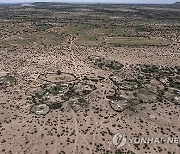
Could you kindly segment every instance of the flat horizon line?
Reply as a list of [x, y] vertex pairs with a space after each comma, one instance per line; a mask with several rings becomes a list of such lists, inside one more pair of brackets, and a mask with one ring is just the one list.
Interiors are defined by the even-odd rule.
[[136, 5], [168, 5], [177, 3], [178, 2], [172, 3], [113, 3], [109, 2], [111, 3], [103, 2], [96, 2], [98, 3], [92, 2], [51, 2], [43, 1], [41, 2], [6, 2], [0, 3], [0, 5], [5, 4], [3, 5], [8, 4], [27, 4], [42, 3], [53, 3], [68, 4], [126, 4], [133, 5], [131, 4]]

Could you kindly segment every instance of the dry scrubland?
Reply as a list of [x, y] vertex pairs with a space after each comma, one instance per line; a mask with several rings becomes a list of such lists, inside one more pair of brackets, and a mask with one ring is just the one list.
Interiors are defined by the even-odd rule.
[[0, 54], [1, 58], [0, 69], [0, 154], [7, 154], [23, 153], [28, 154], [98, 154], [135, 154], [156, 153], [167, 154], [180, 154], [180, 144], [127, 144], [119, 150], [112, 143], [113, 135], [120, 132], [125, 132], [127, 136], [176, 137], [180, 136], [179, 106], [180, 102], [180, 34], [180, 25], [179, 21], [180, 11], [178, 5], [76, 5], [52, 3], [35, 3], [31, 6], [20, 5], [0, 6]]

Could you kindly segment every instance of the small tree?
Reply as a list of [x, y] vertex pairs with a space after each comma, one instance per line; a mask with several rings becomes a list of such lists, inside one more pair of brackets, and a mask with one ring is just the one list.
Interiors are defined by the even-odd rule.
[[59, 70], [57, 70], [57, 75], [61, 75], [61, 71]]

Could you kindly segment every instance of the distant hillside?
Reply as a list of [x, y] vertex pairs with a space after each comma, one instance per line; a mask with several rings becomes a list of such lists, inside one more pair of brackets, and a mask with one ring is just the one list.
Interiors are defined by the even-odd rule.
[[35, 2], [31, 4], [34, 5], [57, 5], [68, 4], [68, 3], [54, 2]]
[[176, 8], [177, 9], [178, 8], [179, 10], [180, 6], [180, 2], [176, 2], [170, 5], [171, 8]]
[[174, 2], [176, 3], [172, 3], [175, 5], [180, 5], [180, 2]]

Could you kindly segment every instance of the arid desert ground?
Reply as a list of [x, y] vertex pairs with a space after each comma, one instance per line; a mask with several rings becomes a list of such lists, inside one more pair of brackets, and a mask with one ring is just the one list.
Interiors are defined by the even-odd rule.
[[150, 144], [144, 143], [127, 143], [119, 148], [113, 141], [113, 136], [118, 133], [125, 133], [126, 137], [180, 138], [180, 32], [180, 4], [162, 5], [134, 5], [72, 4], [50, 3], [34, 3], [26, 5], [0, 5], [0, 154], [147, 154], [180, 154], [180, 143], [154, 143]]

